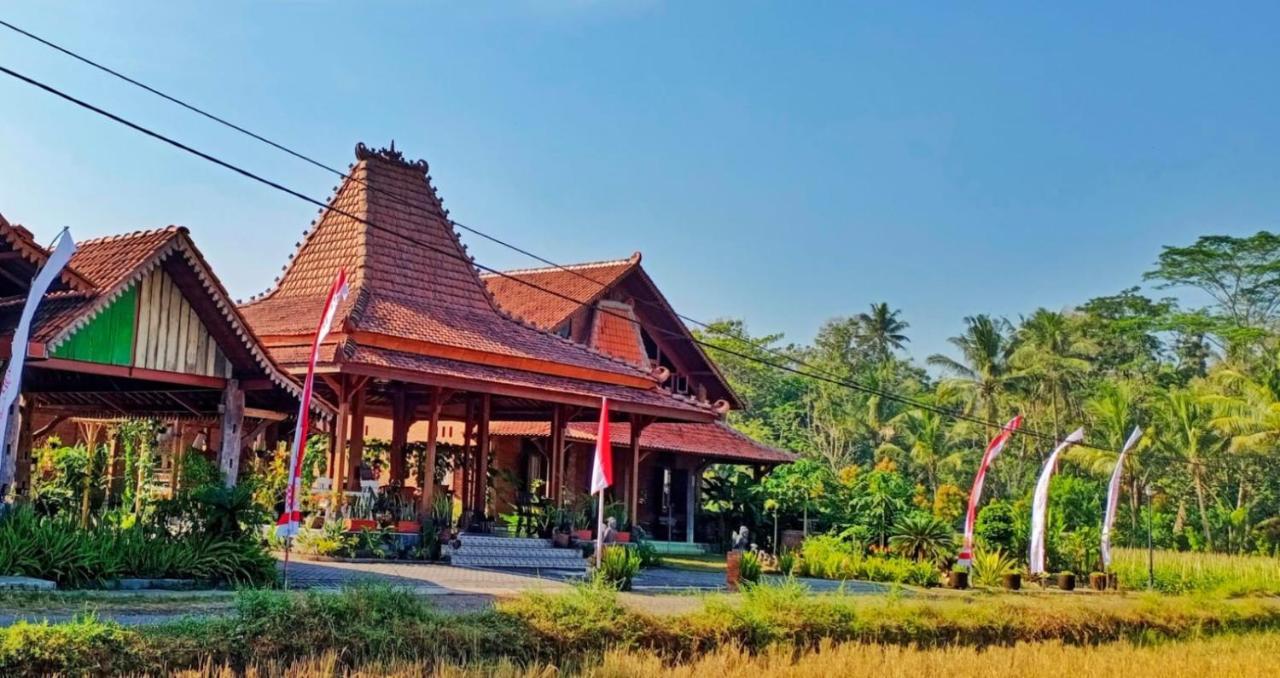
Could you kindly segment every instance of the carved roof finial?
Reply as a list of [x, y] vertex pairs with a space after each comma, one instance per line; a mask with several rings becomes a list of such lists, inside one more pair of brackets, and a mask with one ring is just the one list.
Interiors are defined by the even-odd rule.
[[419, 170], [425, 175], [430, 168], [425, 160], [407, 161], [402, 152], [396, 149], [393, 139], [390, 146], [375, 150], [371, 149], [361, 142], [356, 145], [355, 154], [357, 159], [362, 161], [376, 158], [382, 160], [394, 163], [405, 167]]

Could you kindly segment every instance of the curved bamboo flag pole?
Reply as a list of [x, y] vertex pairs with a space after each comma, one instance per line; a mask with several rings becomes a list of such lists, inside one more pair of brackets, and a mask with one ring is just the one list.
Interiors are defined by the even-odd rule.
[[590, 493], [599, 495], [598, 501], [596, 541], [596, 567], [600, 567], [603, 553], [604, 535], [604, 491], [613, 484], [612, 452], [610, 428], [608, 398], [602, 398], [593, 465]]
[[7, 449], [12, 409], [21, 389], [21, 377], [27, 354], [31, 323], [40, 303], [48, 289], [69, 261], [77, 247], [69, 230], [64, 228], [47, 260], [33, 280], [17, 326], [11, 341], [11, 354], [0, 388], [0, 457], [0, 498], [6, 495], [14, 479], [17, 449]]
[[297, 534], [301, 520], [300, 505], [302, 457], [305, 453], [316, 365], [320, 347], [330, 331], [339, 306], [349, 293], [345, 269], [341, 269], [330, 289], [323, 314], [319, 322], [312, 344], [301, 396], [296, 428], [289, 460], [289, 481], [286, 487], [283, 511], [277, 523], [276, 533], [286, 539], [285, 560], [285, 586], [287, 587], [288, 560], [292, 537]]
[[958, 557], [958, 564], [968, 567], [971, 563], [976, 516], [986, 474], [995, 457], [999, 455], [1006, 443], [1022, 422], [1022, 416], [1018, 415], [1009, 421], [990, 442], [985, 451], [973, 483], [966, 513], [963, 542], [962, 549]]
[[1045, 573], [1045, 546], [1047, 509], [1049, 485], [1059, 457], [1064, 450], [1083, 440], [1084, 430], [1082, 426], [1070, 434], [1055, 448], [1045, 463], [1036, 486], [1033, 501], [1033, 508], [1029, 553], [1029, 570], [1032, 575]]
[[1111, 545], [1110, 538], [1116, 515], [1125, 459], [1128, 452], [1140, 439], [1143, 433], [1140, 427], [1135, 427], [1121, 450], [1109, 482], [1107, 501], [1101, 535], [1101, 557], [1105, 570], [1109, 570], [1111, 563]]

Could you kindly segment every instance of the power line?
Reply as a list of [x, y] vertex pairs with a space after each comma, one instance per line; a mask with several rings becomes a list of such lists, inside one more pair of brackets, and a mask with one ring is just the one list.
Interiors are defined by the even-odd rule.
[[[171, 138], [4, 66], [0, 66], [0, 72], [38, 88], [103, 117], [276, 190], [317, 206], [322, 210], [336, 213], [434, 252], [463, 262], [501, 277], [579, 305], [584, 301], [476, 262], [470, 258], [425, 242], [357, 216], [248, 170]], [[750, 361], [801, 376], [876, 396], [952, 418], [999, 429], [1000, 424], [887, 391], [823, 374], [807, 372], [785, 365], [661, 328], [648, 328], [658, 330], [670, 336]], [[1028, 428], [1019, 428], [1017, 434], [1057, 443], [1057, 437]], [[600, 308], [596, 310], [639, 325], [636, 319]], [[1081, 442], [1078, 447], [1113, 453], [1118, 451]], [[772, 351], [737, 337], [728, 336], [766, 351]], [[783, 356], [788, 360], [804, 365], [805, 363], [791, 356]], [[1178, 460], [1184, 464], [1197, 465], [1197, 462]]]
[[[416, 205], [398, 195], [370, 185], [361, 179], [256, 133], [202, 108], [160, 90], [67, 48], [1, 19], [0, 25], [99, 70], [217, 123], [268, 145], [316, 167], [323, 169], [345, 180], [354, 181], [407, 207], [418, 209]], [[715, 328], [710, 324], [644, 299], [639, 300], [661, 311], [670, 311], [680, 319], [778, 357], [815, 372], [806, 374], [793, 369], [770, 363], [773, 367], [836, 384], [956, 418], [961, 418], [986, 426], [998, 428], [999, 422], [988, 422], [950, 410], [839, 378], [794, 356], [736, 334]], [[555, 268], [605, 288], [606, 283], [587, 275], [579, 270], [567, 267], [483, 231], [449, 218], [450, 224]], [[680, 340], [690, 340], [698, 345], [749, 360], [754, 358], [696, 338], [676, 335]], [[520, 279], [522, 283], [579, 304], [587, 303]], [[313, 203], [319, 202], [272, 182], [263, 182]], [[227, 163], [223, 163], [205, 154], [196, 153], [207, 160], [218, 162], [225, 167], [254, 178]], [[596, 309], [642, 326], [638, 320], [602, 309]], [[515, 279], [510, 275], [483, 267], [508, 279]], [[139, 126], [129, 125], [140, 132], [150, 133]], [[128, 122], [115, 116], [108, 116], [123, 124]], [[191, 153], [195, 150], [175, 144]], [[100, 109], [94, 112], [110, 115]], [[1039, 436], [1049, 440], [1052, 436]]]

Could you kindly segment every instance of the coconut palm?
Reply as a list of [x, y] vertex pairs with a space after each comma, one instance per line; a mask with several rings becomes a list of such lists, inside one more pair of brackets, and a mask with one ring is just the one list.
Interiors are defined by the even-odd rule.
[[913, 409], [903, 412], [893, 419], [893, 425], [901, 441], [882, 444], [881, 453], [903, 457], [910, 461], [910, 466], [918, 469], [931, 496], [936, 494], [943, 472], [959, 467], [963, 460], [963, 450], [961, 446], [966, 440], [959, 427], [943, 415], [931, 410]]
[[1040, 308], [1024, 320], [1018, 331], [1017, 347], [1011, 357], [1011, 363], [1027, 377], [1037, 396], [1048, 400], [1055, 439], [1061, 436], [1060, 418], [1063, 412], [1074, 409], [1072, 395], [1084, 382], [1091, 368], [1088, 358], [1097, 349], [1083, 338], [1076, 323], [1065, 314]]
[[1185, 466], [1194, 490], [1206, 547], [1212, 548], [1212, 532], [1208, 514], [1207, 485], [1207, 463], [1223, 445], [1223, 440], [1214, 427], [1211, 408], [1202, 397], [1186, 388], [1168, 390], [1159, 401], [1157, 409], [1157, 446], [1165, 458]]
[[1002, 398], [1020, 378], [1010, 361], [1015, 348], [1011, 325], [1005, 319], [996, 319], [983, 314], [965, 318], [966, 330], [962, 335], [949, 338], [949, 342], [959, 350], [962, 357], [961, 361], [936, 353], [927, 359], [928, 364], [939, 367], [951, 376], [942, 384], [949, 390], [954, 390], [965, 395], [968, 401], [967, 407], [970, 412], [978, 412], [995, 427]]
[[872, 303], [869, 313], [859, 313], [856, 317], [859, 339], [869, 350], [872, 355], [880, 360], [887, 360], [894, 350], [903, 350], [910, 339], [903, 333], [910, 325], [899, 318], [900, 310], [890, 308], [887, 303]]

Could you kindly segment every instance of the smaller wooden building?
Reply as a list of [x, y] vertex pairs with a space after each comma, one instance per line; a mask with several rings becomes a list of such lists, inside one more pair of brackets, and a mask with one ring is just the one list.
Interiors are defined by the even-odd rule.
[[[216, 455], [229, 483], [239, 476], [242, 455], [250, 441], [295, 418], [300, 388], [263, 349], [184, 228], [170, 227], [81, 242], [61, 278], [44, 297], [33, 323], [20, 400], [4, 453], [17, 455], [12, 477], [0, 478], [0, 484], [22, 493], [28, 488], [32, 445], [42, 436], [58, 431], [64, 442], [97, 438], [110, 423], [135, 418], [154, 418], [168, 422], [189, 441], [199, 436]], [[22, 310], [34, 271], [46, 262], [50, 251], [36, 242], [29, 231], [0, 219], [0, 355], [8, 359], [12, 334]], [[322, 400], [315, 403], [321, 422], [329, 413]]]

